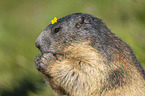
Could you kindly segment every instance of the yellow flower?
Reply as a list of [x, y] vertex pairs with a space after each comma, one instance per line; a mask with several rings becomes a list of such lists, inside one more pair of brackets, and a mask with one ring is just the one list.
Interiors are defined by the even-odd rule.
[[53, 24], [57, 22], [57, 18], [56, 17], [52, 20], [51, 21], [52, 25]]

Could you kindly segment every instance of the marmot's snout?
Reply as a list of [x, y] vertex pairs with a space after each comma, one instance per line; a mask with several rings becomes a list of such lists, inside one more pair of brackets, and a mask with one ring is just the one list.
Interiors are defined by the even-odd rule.
[[40, 34], [38, 38], [36, 39], [35, 44], [35, 45], [39, 50], [42, 54], [47, 53], [52, 53], [49, 51], [52, 51], [48, 49], [50, 49], [51, 42], [49, 38], [50, 37], [45, 37], [45, 36]]

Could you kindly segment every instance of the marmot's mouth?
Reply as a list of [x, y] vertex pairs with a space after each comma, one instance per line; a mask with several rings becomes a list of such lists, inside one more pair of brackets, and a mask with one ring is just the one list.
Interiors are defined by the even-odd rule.
[[[43, 55], [48, 53], [49, 54], [52, 52], [48, 52], [46, 53], [36, 55], [35, 62], [35, 66], [37, 70], [44, 74], [45, 74], [46, 71], [48, 66], [47, 64], [43, 62], [44, 59], [48, 59], [50, 58], [45, 58]], [[53, 53], [52, 55], [55, 57], [55, 55]]]
[[[35, 62], [35, 66], [37, 69], [38, 70], [43, 73], [47, 70], [45, 70], [47, 66], [47, 65], [42, 63], [41, 60], [43, 58], [44, 58], [43, 55], [44, 54], [48, 54], [46, 53], [51, 54], [57, 59], [55, 60], [61, 60], [59, 56], [61, 55], [58, 54], [50, 51], [48, 52], [36, 55]], [[49, 59], [50, 58], [45, 58], [45, 59]]]
[[[45, 74], [46, 70], [48, 66], [48, 64], [44, 64], [42, 63], [42, 59], [44, 59], [43, 55], [46, 54], [44, 55], [48, 54], [52, 54], [56, 59], [56, 60], [61, 61], [63, 57], [63, 55], [59, 53], [57, 53], [50, 51], [43, 52], [45, 51], [41, 52], [41, 54], [36, 55], [35, 62], [35, 66], [37, 69], [39, 71], [44, 74]], [[50, 58], [45, 58], [46, 60]]]
[[[55, 55], [55, 58], [57, 53], [55, 53], [51, 51], [46, 51], [48, 52], [41, 52], [41, 54], [37, 54], [35, 59], [35, 63], [38, 64], [40, 63], [41, 58], [43, 55], [44, 54], [51, 53], [54, 57]], [[58, 58], [56, 58], [56, 59], [57, 59]]]

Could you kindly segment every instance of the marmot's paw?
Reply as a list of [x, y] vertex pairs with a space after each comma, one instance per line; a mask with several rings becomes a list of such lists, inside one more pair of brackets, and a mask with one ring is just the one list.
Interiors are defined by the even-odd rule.
[[46, 53], [42, 55], [37, 55], [35, 61], [36, 64], [35, 65], [38, 71], [43, 72], [41, 73], [45, 73], [49, 65], [53, 64], [54, 62], [55, 64], [56, 58], [53, 54], [49, 53]]

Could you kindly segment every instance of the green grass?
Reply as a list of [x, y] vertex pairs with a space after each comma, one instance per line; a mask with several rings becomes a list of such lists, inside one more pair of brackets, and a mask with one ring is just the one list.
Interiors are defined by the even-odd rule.
[[50, 21], [55, 17], [60, 18], [67, 15], [78, 12], [88, 13], [103, 19], [104, 21], [112, 31], [114, 33], [132, 47], [132, 48], [138, 59], [145, 68], [145, 26], [145, 11], [144, 13], [145, 5], [145, 0], [70, 0], [72, 1], [66, 0], [1, 0], [0, 3], [0, 96], [52, 96], [52, 92], [50, 88], [47, 88], [42, 76], [36, 69], [34, 65], [34, 61], [35, 57], [39, 52], [35, 47], [35, 41], [37, 37], [44, 29], [47, 25], [51, 23]]

